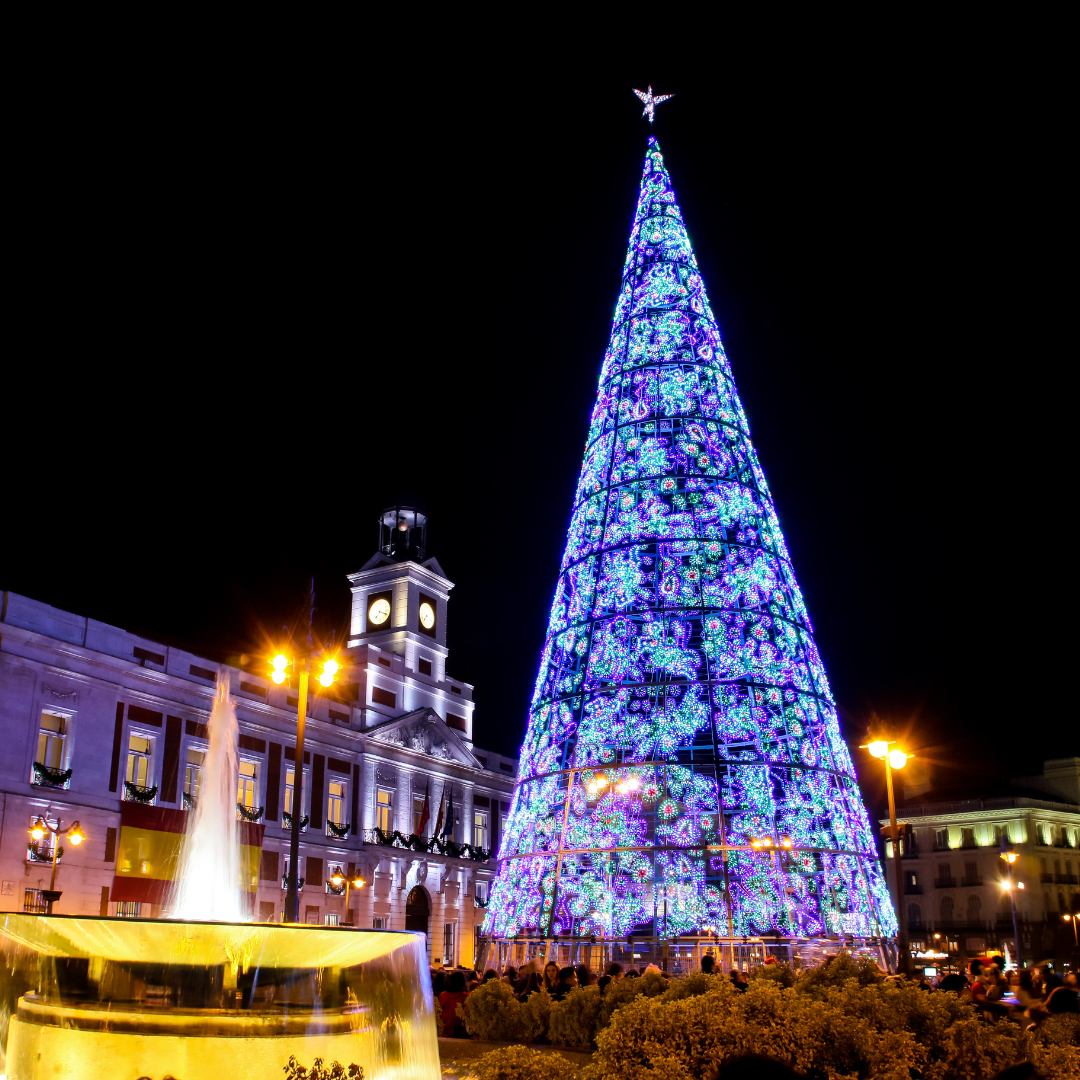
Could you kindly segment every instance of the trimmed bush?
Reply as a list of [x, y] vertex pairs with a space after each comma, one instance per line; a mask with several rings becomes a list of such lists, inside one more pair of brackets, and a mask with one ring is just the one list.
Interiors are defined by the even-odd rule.
[[556, 1052], [543, 1052], [519, 1045], [489, 1051], [473, 1062], [461, 1063], [452, 1061], [443, 1063], [443, 1073], [461, 1077], [465, 1080], [546, 1080], [575, 1080], [578, 1074], [576, 1065]]

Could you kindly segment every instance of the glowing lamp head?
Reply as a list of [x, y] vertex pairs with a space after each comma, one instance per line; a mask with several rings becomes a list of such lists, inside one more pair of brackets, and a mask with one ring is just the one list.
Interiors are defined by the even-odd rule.
[[319, 683], [325, 687], [328, 687], [332, 685], [334, 680], [332, 675], [324, 671], [319, 677]]
[[397, 524], [398, 531], [403, 532], [407, 532], [409, 527], [407, 522], [404, 518], [400, 518]]
[[31, 831], [31, 835], [34, 840], [41, 840], [45, 834], [45, 829], [40, 816], [34, 823]]
[[324, 671], [332, 676], [336, 674], [340, 670], [340, 666], [336, 660], [330, 659], [324, 663]]
[[1073, 917], [1069, 914], [1063, 914], [1062, 917], [1063, 921], [1069, 922], [1072, 918]]
[[354, 878], [351, 883], [354, 888], [360, 888], [364, 887], [365, 883], [364, 878], [357, 876], [359, 877]]
[[999, 883], [1005, 891], [1009, 891], [1012, 887], [1012, 883], [1008, 881], [1003, 881]]
[[334, 872], [331, 878], [331, 882], [335, 887], [339, 887], [343, 883], [345, 879], [340, 870]]
[[272, 666], [275, 671], [283, 672], [288, 665], [288, 658], [282, 654], [277, 654], [272, 661]]
[[889, 763], [893, 769], [902, 769], [906, 764], [909, 759], [909, 755], [906, 752], [896, 749], [889, 752], [888, 757]]
[[999, 857], [1010, 865], [1017, 861], [1018, 857], [1019, 857], [1017, 853], [1012, 851], [1003, 852]]
[[873, 740], [866, 747], [871, 756], [879, 759], [884, 757], [888, 752], [888, 743], [883, 740]]
[[85, 834], [81, 830], [77, 821], [69, 832], [69, 840], [76, 847], [80, 845], [85, 838]]
[[271, 673], [271, 677], [274, 683], [280, 685], [285, 681], [286, 677], [284, 672], [279, 670], [275, 670]]

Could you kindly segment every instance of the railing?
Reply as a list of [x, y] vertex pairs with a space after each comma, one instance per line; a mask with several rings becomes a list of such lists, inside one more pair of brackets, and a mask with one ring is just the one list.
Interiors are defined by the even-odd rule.
[[190, 811], [195, 810], [197, 806], [198, 797], [184, 793], [182, 797], [183, 809]]
[[363, 842], [384, 846], [441, 854], [449, 857], [484, 862], [489, 861], [490, 853], [487, 849], [469, 844], [459, 844], [451, 840], [445, 840], [434, 837], [427, 838], [416, 834], [405, 835], [396, 830], [389, 833], [377, 828], [363, 831]]
[[966, 876], [961, 879], [961, 887], [978, 887], [984, 884], [983, 879], [979, 876], [972, 877]]
[[1044, 871], [1040, 873], [1040, 881], [1044, 883], [1053, 883], [1054, 877], [1052, 873]]
[[[299, 877], [297, 881], [297, 889], [298, 893], [303, 891], [305, 880], [303, 877]], [[283, 875], [282, 880], [282, 890], [287, 892], [288, 886], [288, 879], [287, 875]]]
[[904, 890], [905, 895], [919, 895], [923, 894], [923, 887], [920, 885], [907, 883]]
[[908, 920], [907, 927], [909, 931], [922, 931], [925, 927], [922, 919], [909, 918]]
[[[53, 859], [53, 846], [41, 841], [36, 842], [31, 842], [28, 847], [27, 861], [33, 862], [52, 863]], [[65, 848], [61, 847], [57, 850], [56, 857], [56, 861], [59, 865], [63, 858]]]
[[342, 840], [346, 839], [351, 829], [351, 824], [347, 823], [342, 825], [337, 824], [328, 820], [325, 827], [326, 835], [333, 838]]
[[33, 762], [34, 777], [31, 784], [38, 786], [65, 789], [69, 788], [72, 769], [62, 770], [52, 769], [37, 761]]
[[918, 847], [905, 841], [901, 841], [901, 859], [912, 859], [919, 858], [921, 854]]
[[237, 820], [252, 823], [256, 823], [262, 818], [264, 811], [264, 807], [252, 808], [246, 807], [242, 804], [238, 802], [236, 805], [237, 815]]
[[347, 882], [343, 880], [340, 885], [335, 886], [330, 880], [327, 880], [325, 884], [326, 894], [338, 896], [344, 895], [347, 887]]
[[1075, 874], [1055, 874], [1054, 877], [1056, 883], [1063, 884], [1076, 884], [1080, 883], [1080, 878]]
[[123, 800], [136, 802], [147, 805], [152, 804], [158, 791], [158, 786], [148, 787], [134, 784], [125, 780]]
[[939, 877], [934, 880], [935, 888], [955, 888], [957, 884], [956, 879], [952, 877], [945, 878]]
[[[282, 828], [290, 832], [293, 827], [293, 822], [292, 815], [287, 812], [283, 812], [282, 817]], [[306, 832], [309, 822], [309, 815], [304, 815], [300, 821], [300, 829], [301, 833]]]

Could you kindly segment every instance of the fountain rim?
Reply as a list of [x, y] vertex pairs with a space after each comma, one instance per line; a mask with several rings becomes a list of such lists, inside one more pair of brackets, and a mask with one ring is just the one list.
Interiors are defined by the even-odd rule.
[[278, 922], [174, 919], [166, 917], [115, 916], [63, 913], [0, 912], [0, 922], [11, 916], [46, 919], [66, 919], [82, 921], [111, 922], [126, 924], [153, 923], [175, 926], [267, 927], [282, 929], [312, 931], [346, 931], [363, 933], [390, 934], [405, 936], [426, 936], [422, 931], [383, 929], [368, 927], [359, 927], [343, 924], [334, 925]]

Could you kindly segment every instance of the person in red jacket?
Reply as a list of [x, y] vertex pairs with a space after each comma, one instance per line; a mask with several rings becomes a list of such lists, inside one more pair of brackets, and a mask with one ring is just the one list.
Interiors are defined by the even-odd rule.
[[455, 971], [450, 974], [449, 981], [449, 989], [440, 993], [438, 1001], [443, 1014], [443, 1037], [469, 1038], [463, 1021], [457, 1014], [457, 1007], [464, 1002], [469, 995], [466, 989], [464, 976], [460, 971]]

